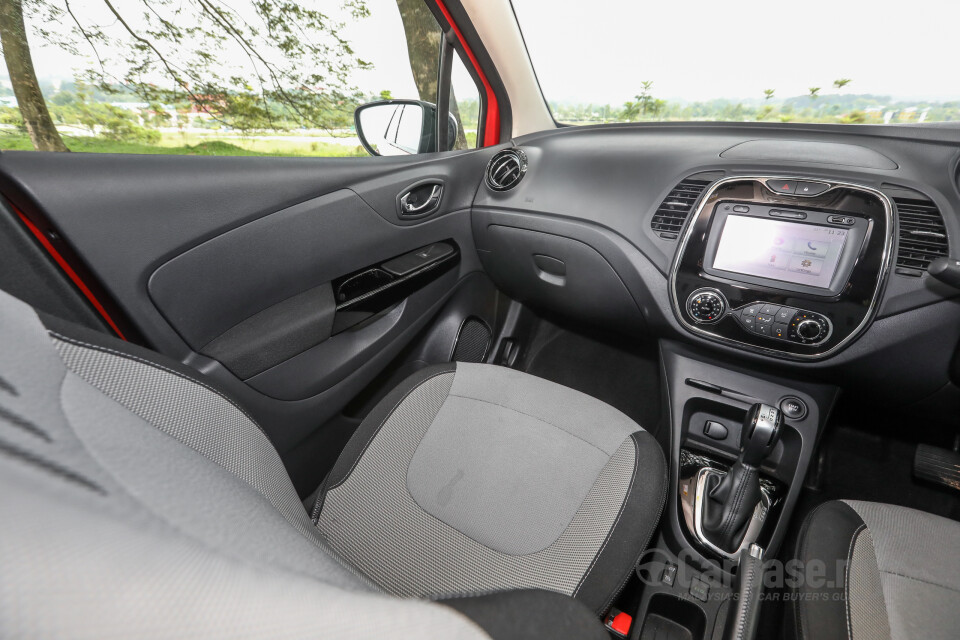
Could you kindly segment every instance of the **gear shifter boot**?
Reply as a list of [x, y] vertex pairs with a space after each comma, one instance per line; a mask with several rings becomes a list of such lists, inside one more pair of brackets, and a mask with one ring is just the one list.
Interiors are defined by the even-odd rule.
[[737, 460], [724, 477], [711, 476], [702, 501], [702, 521], [703, 533], [714, 545], [732, 553], [740, 546], [755, 509], [761, 498], [759, 466], [763, 460], [773, 449], [778, 440], [782, 418], [778, 409], [769, 405], [757, 403], [749, 409], [741, 431], [741, 449]]
[[703, 531], [715, 545], [729, 552], [735, 551], [739, 546], [757, 504], [760, 500], [759, 468], [743, 464], [738, 461], [722, 479], [716, 476], [710, 478], [706, 496], [703, 502]]

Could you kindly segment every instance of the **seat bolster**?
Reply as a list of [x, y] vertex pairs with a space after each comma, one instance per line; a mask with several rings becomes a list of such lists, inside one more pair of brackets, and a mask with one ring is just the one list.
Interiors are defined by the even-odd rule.
[[[850, 556], [858, 533], [867, 527], [859, 515], [849, 506], [843, 502], [833, 501], [821, 505], [808, 516], [802, 527], [795, 557], [801, 562], [802, 576], [791, 595], [792, 631], [798, 640], [850, 640], [847, 611], [845, 567]], [[822, 567], [822, 579], [808, 580], [814, 567]]]
[[652, 435], [645, 431], [638, 431], [630, 435], [636, 448], [636, 460], [634, 474], [620, 513], [605, 542], [574, 593], [577, 598], [592, 608], [599, 614], [605, 613], [622, 586], [633, 572], [640, 558], [657, 528], [667, 493], [668, 484], [667, 467], [662, 449]]
[[588, 607], [571, 597], [539, 588], [496, 592], [478, 596], [440, 600], [439, 604], [448, 606], [470, 619], [495, 640], [528, 640], [566, 638], [576, 638], [580, 640], [609, 640], [609, 636], [599, 619]]
[[407, 377], [380, 401], [376, 405], [364, 419], [353, 434], [321, 486], [312, 510], [312, 518], [316, 524], [320, 515], [327, 492], [341, 484], [346, 480], [369, 445], [388, 419], [399, 405], [412, 391], [431, 378], [456, 371], [456, 361], [429, 366]]

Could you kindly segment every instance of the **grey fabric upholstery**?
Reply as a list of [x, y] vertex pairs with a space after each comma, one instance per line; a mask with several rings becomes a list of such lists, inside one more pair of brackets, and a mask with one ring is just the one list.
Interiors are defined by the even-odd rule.
[[51, 337], [30, 308], [0, 291], [0, 595], [0, 627], [5, 638], [166, 637], [257, 638], [382, 637], [387, 629], [392, 637], [487, 637], [479, 627], [453, 610], [436, 604], [386, 597], [345, 567], [328, 551], [307, 517], [290, 509], [298, 500], [263, 434], [242, 412], [216, 393], [163, 368], [95, 347], [63, 342], [59, 345], [74, 371], [60, 357]]
[[891, 636], [882, 587], [882, 580], [878, 565], [875, 548], [870, 530], [864, 526], [855, 536], [851, 544], [850, 561], [847, 573], [846, 592], [848, 596], [847, 608], [848, 612], [848, 632], [852, 638], [867, 640], [889, 640]]
[[[187, 368], [145, 350], [46, 318], [0, 291], [0, 595], [0, 624], [4, 637], [246, 637], [250, 638], [383, 637], [507, 638], [574, 629], [601, 638], [602, 626], [590, 609], [560, 593], [503, 591], [511, 586], [559, 586], [569, 594], [585, 588], [595, 609], [605, 607], [653, 532], [665, 492], [665, 468], [659, 447], [630, 421], [603, 404], [548, 383], [499, 369], [503, 380], [490, 380], [491, 368], [434, 370], [409, 389], [395, 391], [374, 428], [350, 446], [333, 474], [321, 519], [329, 529], [317, 528], [303, 508], [277, 454], [260, 428], [235, 402]], [[406, 488], [409, 473], [423, 507], [405, 491], [394, 496], [397, 521], [369, 523], [365, 509], [387, 495], [360, 489], [355, 505], [342, 501], [360, 477], [378, 479], [369, 465], [377, 454], [384, 463], [385, 480]], [[443, 543], [437, 547], [394, 544], [424, 522], [437, 523]], [[474, 603], [468, 598], [447, 606], [392, 595], [470, 594], [496, 590]], [[344, 522], [371, 526], [357, 553], [335, 534]], [[397, 571], [409, 571], [437, 589], [421, 590], [395, 583]], [[542, 457], [531, 464], [513, 448], [526, 446]], [[439, 518], [452, 521], [492, 548], [452, 528]], [[470, 560], [457, 567], [459, 550]]]
[[812, 513], [805, 524], [799, 544], [798, 559], [806, 565], [818, 560], [827, 568], [827, 585], [818, 587], [801, 586], [793, 605], [793, 630], [798, 638], [871, 640], [954, 639], [960, 625], [960, 523], [904, 507], [868, 502], [844, 501], [827, 503]]
[[875, 503], [846, 501], [862, 519], [872, 537], [892, 639], [921, 638], [930, 640], [956, 638], [960, 627], [960, 523], [927, 513], [907, 508]]
[[235, 557], [191, 536], [143, 509], [134, 511], [134, 504], [111, 488], [102, 487], [104, 493], [70, 481], [27, 459], [0, 454], [0, 524], [0, 569], [0, 628], [5, 639], [66, 638], [230, 638], [310, 639], [323, 638], [414, 638], [439, 637], [469, 640], [488, 637], [479, 627], [454, 611], [432, 603], [396, 599], [365, 591], [347, 590], [293, 571]]
[[[576, 596], [604, 553], [623, 552], [617, 570], [592, 588], [587, 604], [598, 611], [604, 608], [645, 546], [657, 520], [665, 491], [665, 465], [658, 445], [626, 416], [593, 398], [520, 372], [487, 365], [459, 363], [421, 373], [383, 401], [363, 424], [335, 468], [318, 502], [317, 525], [333, 549], [391, 594], [439, 598], [509, 589], [545, 589]], [[642, 521], [647, 527], [626, 540], [612, 536], [623, 520]], [[629, 500], [632, 494], [647, 494], [646, 501]], [[606, 548], [616, 538], [618, 548]]]

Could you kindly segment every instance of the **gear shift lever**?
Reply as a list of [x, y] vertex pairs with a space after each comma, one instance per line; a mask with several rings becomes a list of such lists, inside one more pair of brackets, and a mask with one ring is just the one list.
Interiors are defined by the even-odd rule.
[[758, 403], [749, 409], [741, 431], [740, 455], [725, 476], [714, 475], [709, 478], [703, 502], [702, 525], [703, 534], [717, 547], [731, 553], [740, 546], [752, 515], [761, 497], [759, 465], [771, 452], [779, 439], [782, 420], [781, 412], [774, 406]]

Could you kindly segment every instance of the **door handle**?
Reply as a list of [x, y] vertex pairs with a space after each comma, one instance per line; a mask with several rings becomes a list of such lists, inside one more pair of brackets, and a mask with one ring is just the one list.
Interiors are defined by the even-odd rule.
[[443, 188], [441, 184], [433, 184], [428, 196], [421, 203], [417, 203], [418, 198], [416, 192], [430, 185], [421, 185], [403, 194], [400, 198], [401, 215], [406, 216], [418, 216], [427, 214], [438, 208], [442, 194]]

